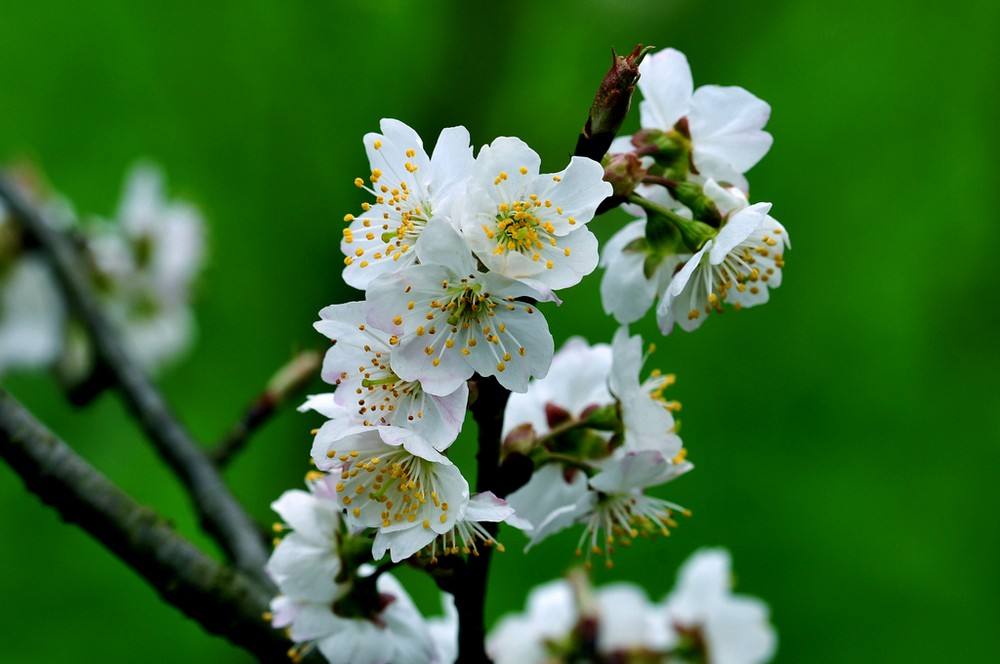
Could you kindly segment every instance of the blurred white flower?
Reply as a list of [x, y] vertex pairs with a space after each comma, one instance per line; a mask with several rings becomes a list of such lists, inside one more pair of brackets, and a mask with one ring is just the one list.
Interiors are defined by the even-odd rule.
[[168, 200], [165, 193], [162, 173], [155, 167], [143, 164], [134, 168], [127, 178], [124, 193], [115, 220], [86, 229], [87, 244], [97, 273], [101, 294], [109, 313], [122, 329], [126, 343], [133, 355], [147, 370], [156, 370], [185, 351], [193, 339], [194, 323], [190, 307], [190, 293], [194, 280], [204, 263], [204, 223], [196, 209], [182, 202]]
[[529, 593], [525, 613], [504, 616], [489, 634], [487, 641], [487, 651], [497, 664], [555, 664], [561, 662], [594, 661], [630, 661], [629, 656], [658, 656], [666, 654], [673, 632], [662, 620], [662, 615], [640, 587], [629, 583], [618, 583], [591, 590], [583, 577], [577, 577], [575, 584], [562, 579], [538, 586]]
[[341, 249], [345, 255], [344, 282], [363, 291], [377, 276], [404, 268], [413, 263], [423, 230], [431, 219], [451, 222], [453, 204], [457, 196], [464, 194], [464, 185], [472, 170], [473, 154], [468, 131], [463, 127], [446, 128], [440, 134], [432, 156], [428, 157], [418, 133], [398, 120], [384, 119], [380, 122], [381, 133], [369, 133], [363, 138], [371, 169], [368, 186], [363, 178], [357, 178], [354, 184], [365, 189], [375, 197], [373, 203], [364, 203], [361, 216], [347, 215]]
[[401, 380], [390, 367], [390, 352], [400, 342], [398, 337], [382, 331], [366, 322], [365, 302], [354, 302], [325, 307], [320, 313], [320, 320], [313, 324], [317, 330], [335, 342], [325, 355], [322, 371], [323, 380], [338, 387], [332, 398], [344, 409], [338, 420], [346, 415], [350, 422], [370, 427], [395, 426], [412, 429], [439, 450], [447, 448], [456, 438], [464, 421], [468, 396], [467, 382], [462, 381], [451, 394], [439, 396], [425, 392], [419, 382]]
[[369, 323], [396, 336], [398, 340], [392, 351], [390, 362], [393, 373], [406, 381], [419, 381], [425, 392], [436, 395], [450, 395], [475, 373], [495, 377], [505, 388], [520, 392], [526, 390], [530, 377], [542, 377], [547, 373], [553, 352], [553, 341], [545, 319], [535, 305], [517, 300], [523, 297], [539, 299], [542, 295], [521, 282], [490, 272], [478, 272], [476, 263], [460, 236], [446, 222], [434, 221], [424, 229], [425, 242], [418, 248], [419, 264], [395, 273], [384, 275], [370, 284], [366, 297]]
[[525, 613], [504, 616], [489, 633], [486, 646], [487, 652], [496, 664], [544, 664], [560, 660], [552, 658], [548, 644], [564, 640], [577, 623], [579, 617], [572, 587], [567, 581], [560, 579], [535, 587], [528, 596]]
[[688, 641], [688, 647], [701, 645], [707, 653], [709, 664], [756, 664], [771, 660], [777, 647], [777, 637], [771, 624], [767, 605], [757, 598], [731, 594], [732, 579], [730, 555], [725, 549], [702, 549], [690, 557], [680, 569], [677, 585], [664, 601], [662, 612], [674, 631], [678, 642]]
[[573, 156], [566, 170], [553, 174], [540, 174], [540, 157], [519, 138], [501, 137], [481, 149], [476, 159], [475, 170], [461, 216], [461, 230], [477, 256], [491, 271], [522, 281], [543, 292], [573, 286], [595, 269], [598, 261], [597, 240], [585, 225], [592, 219], [599, 204], [612, 193], [611, 185], [603, 180], [603, 167], [593, 160]]
[[426, 625], [435, 648], [436, 662], [443, 664], [451, 664], [457, 660], [458, 652], [458, 639], [459, 617], [453, 596], [448, 593], [441, 593], [443, 613], [442, 617], [434, 617], [426, 619]]
[[782, 225], [769, 215], [771, 203], [748, 204], [746, 199], [739, 190], [723, 187], [711, 181], [705, 185], [705, 193], [716, 203], [724, 217], [723, 225], [716, 236], [708, 241], [676, 272], [662, 297], [656, 312], [660, 330], [668, 335], [676, 324], [686, 331], [697, 329], [711, 313], [723, 311], [723, 304], [729, 304], [737, 309], [767, 303], [769, 290], [780, 285], [785, 251], [790, 245], [788, 234]]
[[[689, 65], [684, 54], [674, 49], [668, 48], [646, 57], [640, 65], [638, 86], [644, 98], [640, 104], [640, 123], [642, 128], [667, 132], [676, 131], [681, 119], [687, 119], [680, 130], [691, 143], [691, 161], [699, 176], [733, 184], [748, 192], [748, 184], [743, 174], [755, 165], [768, 151], [773, 141], [772, 135], [763, 130], [770, 116], [770, 106], [741, 87], [731, 86], [704, 85], [695, 90]], [[612, 151], [630, 151], [629, 137], [622, 137], [612, 147]]]
[[21, 256], [5, 266], [0, 256], [0, 376], [12, 369], [33, 369], [49, 366], [58, 356], [63, 346], [65, 317], [64, 304], [48, 266], [39, 256]]

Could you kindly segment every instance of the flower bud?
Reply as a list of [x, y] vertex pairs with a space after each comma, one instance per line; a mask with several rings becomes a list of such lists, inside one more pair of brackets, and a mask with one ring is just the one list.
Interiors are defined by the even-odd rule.
[[530, 423], [524, 423], [511, 430], [505, 438], [503, 442], [503, 454], [507, 455], [515, 453], [526, 454], [533, 448], [537, 435], [533, 427]]
[[643, 47], [640, 43], [628, 55], [620, 56], [612, 50], [612, 64], [602, 81], [596, 94], [584, 127], [580, 134], [574, 154], [600, 161], [609, 148], [629, 110], [631, 101], [639, 75], [639, 65], [646, 54], [653, 47]]
[[607, 155], [604, 160], [605, 171], [603, 179], [612, 185], [614, 195], [623, 198], [632, 193], [645, 176], [646, 172], [639, 158], [633, 153], [621, 153]]

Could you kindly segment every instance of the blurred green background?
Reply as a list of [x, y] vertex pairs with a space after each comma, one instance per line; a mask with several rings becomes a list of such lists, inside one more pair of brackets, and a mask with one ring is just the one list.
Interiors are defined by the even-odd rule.
[[[443, 125], [466, 124], [479, 145], [498, 135], [520, 135], [539, 151], [549, 171], [564, 164], [613, 47], [626, 51], [635, 41], [679, 48], [688, 54], [697, 83], [740, 84], [773, 104], [774, 149], [750, 174], [754, 199], [771, 201], [793, 238], [785, 282], [766, 307], [712, 320], [696, 333], [660, 339], [650, 318], [637, 328], [659, 346], [654, 364], [678, 374], [685, 440], [698, 469], [665, 492], [695, 511], [669, 541], [642, 542], [617, 556], [617, 568], [597, 578], [639, 580], [657, 599], [671, 586], [677, 565], [700, 545], [726, 545], [733, 551], [740, 590], [766, 598], [780, 633], [779, 662], [987, 661], [996, 656], [1000, 543], [995, 490], [1000, 451], [997, 328], [996, 218], [1000, 8], [982, 3], [852, 1], [826, 4], [773, 1], [740, 4], [654, 1], [352, 3], [255, 1], [200, 3], [59, 2], [3, 3], [0, 41], [0, 159], [34, 158], [81, 212], [112, 213], [125, 169], [140, 156], [163, 163], [173, 191], [200, 204], [211, 224], [212, 260], [199, 292], [200, 340], [193, 353], [160, 381], [185, 421], [204, 442], [217, 438], [294, 349], [323, 345], [310, 326], [320, 306], [356, 297], [340, 282], [339, 219], [361, 201], [350, 180], [367, 170], [360, 138], [384, 116], [403, 118], [431, 141]], [[17, 476], [0, 467], [0, 633], [0, 661], [91, 661], [247, 661], [246, 657], [167, 607], [128, 569], [25, 492]], [[48, 376], [17, 376], [4, 384], [91, 461], [140, 500], [173, 515], [181, 532], [205, 545], [183, 496], [111, 394], [83, 413], [69, 408]], [[288, 411], [266, 428], [227, 474], [234, 489], [257, 517], [270, 521], [268, 502], [302, 480], [314, 419]], [[562, 572], [572, 561], [575, 534], [554, 538], [524, 559], [518, 534], [507, 535], [508, 552], [497, 561], [488, 607], [491, 618], [521, 606], [528, 586]], [[615, 325], [598, 310], [596, 272], [546, 313], [558, 343], [573, 334], [608, 341]], [[437, 608], [430, 582], [406, 576], [423, 607]], [[620, 211], [592, 225], [605, 240], [625, 218]], [[471, 462], [471, 426], [454, 450]]]

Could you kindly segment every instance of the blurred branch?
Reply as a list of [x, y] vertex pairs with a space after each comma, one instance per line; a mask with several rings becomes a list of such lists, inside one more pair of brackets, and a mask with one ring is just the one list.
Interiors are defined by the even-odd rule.
[[280, 369], [271, 379], [263, 393], [258, 396], [246, 410], [241, 420], [237, 422], [225, 437], [209, 454], [217, 466], [224, 467], [244, 448], [253, 433], [271, 419], [280, 405], [287, 399], [299, 392], [315, 375], [321, 364], [321, 354], [314, 350], [302, 351]]
[[129, 357], [117, 331], [106, 316], [92, 288], [90, 276], [70, 238], [56, 230], [27, 201], [11, 181], [0, 176], [0, 197], [45, 254], [67, 299], [86, 328], [94, 344], [99, 360], [108, 370], [130, 410], [160, 455], [177, 475], [189, 492], [202, 524], [239, 568], [264, 584], [269, 584], [263, 569], [267, 556], [265, 545], [252, 521], [224, 484], [218, 471], [180, 423], [142, 369]]
[[21, 477], [28, 488], [59, 513], [64, 520], [75, 523], [136, 571], [166, 601], [200, 624], [206, 631], [223, 637], [266, 661], [287, 661], [286, 652], [290, 644], [261, 617], [270, 603], [268, 592], [245, 576], [212, 560], [179, 535], [156, 512], [137, 503], [43, 426], [14, 398], [0, 388], [0, 455]]

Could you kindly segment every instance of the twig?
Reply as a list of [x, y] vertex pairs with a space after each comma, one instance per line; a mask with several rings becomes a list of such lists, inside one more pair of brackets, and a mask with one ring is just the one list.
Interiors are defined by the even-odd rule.
[[[459, 649], [458, 664], [489, 662], [485, 649], [485, 602], [492, 547], [484, 547], [478, 556], [470, 556], [460, 572], [460, 582], [454, 584], [453, 593], [460, 618], [458, 645]], [[476, 491], [493, 491], [501, 485], [499, 462], [503, 415], [510, 392], [492, 378], [477, 378], [477, 396], [470, 408], [478, 426], [477, 474]], [[497, 524], [483, 524], [491, 536], [496, 536]]]
[[0, 176], [0, 195], [29, 236], [34, 238], [50, 262], [63, 292], [88, 331], [101, 361], [112, 375], [125, 402], [160, 455], [178, 476], [187, 489], [204, 528], [210, 533], [239, 568], [263, 584], [270, 585], [263, 570], [267, 557], [265, 545], [254, 524], [224, 484], [217, 470], [173, 414], [147, 376], [129, 356], [117, 331], [106, 316], [92, 288], [90, 277], [71, 240], [56, 230], [31, 206], [10, 181]]
[[273, 376], [265, 390], [258, 396], [246, 410], [243, 416], [215, 448], [208, 454], [217, 466], [224, 467], [244, 448], [253, 433], [271, 419], [278, 407], [288, 398], [300, 391], [315, 375], [321, 364], [321, 356], [316, 350], [302, 351], [285, 365]]
[[260, 658], [270, 661], [287, 661], [286, 652], [290, 644], [261, 618], [270, 601], [267, 592], [240, 573], [223, 566], [206, 556], [172, 529], [165, 520], [152, 510], [137, 503], [43, 426], [9, 394], [0, 388], [0, 456], [21, 476], [27, 487], [68, 521], [78, 525], [131, 567], [151, 585], [163, 599], [200, 624], [206, 631], [223, 637]]

